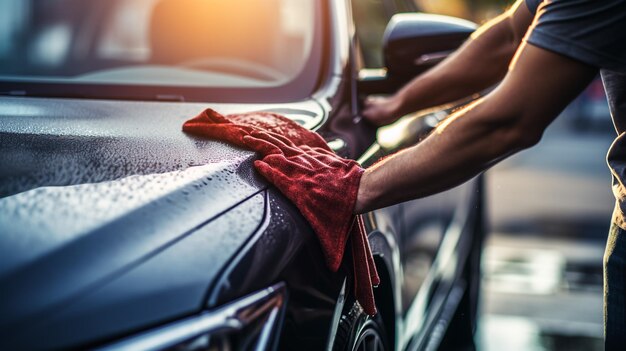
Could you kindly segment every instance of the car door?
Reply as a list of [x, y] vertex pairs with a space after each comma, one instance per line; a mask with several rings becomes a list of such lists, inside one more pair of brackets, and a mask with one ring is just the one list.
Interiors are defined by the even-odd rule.
[[[443, 193], [407, 202], [372, 212], [370, 218], [377, 229], [395, 236], [400, 250], [400, 259], [402, 268], [401, 301], [402, 310], [405, 314], [413, 303], [428, 275], [443, 237], [446, 225], [443, 214], [444, 199], [449, 198], [449, 194]], [[373, 0], [352, 0], [352, 10], [356, 28], [357, 42], [356, 56], [360, 55], [357, 69], [374, 69], [383, 67], [382, 46], [384, 29], [392, 15], [404, 9], [396, 1]], [[401, 122], [395, 126], [379, 129], [376, 141], [359, 160], [365, 165], [370, 165], [380, 158], [393, 153], [407, 146], [406, 140], [407, 136], [406, 131], [412, 128]], [[413, 126], [419, 128], [424, 121], [432, 121], [433, 116], [417, 119]]]
[[[374, 229], [391, 232], [396, 236], [401, 265], [397, 273], [401, 274], [402, 283], [395, 286], [401, 293], [401, 309], [404, 317], [398, 330], [400, 347], [419, 348], [432, 341], [437, 345], [443, 336], [435, 332], [441, 321], [448, 326], [452, 319], [465, 318], [464, 322], [459, 322], [473, 330], [476, 316], [480, 276], [480, 255], [482, 239], [482, 180], [479, 176], [461, 185], [439, 194], [371, 212], [370, 218]], [[356, 55], [361, 54], [363, 58], [358, 62], [359, 79], [357, 93], [361, 103], [368, 93], [389, 92], [399, 88], [398, 83], [411, 78], [405, 73], [398, 73], [396, 66], [391, 72], [383, 68], [382, 45], [373, 43], [372, 36], [376, 36], [382, 43], [384, 16], [391, 17], [392, 13], [385, 12], [391, 5], [382, 6], [382, 1], [352, 0], [357, 37]], [[367, 166], [388, 155], [418, 143], [441, 121], [455, 110], [472, 100], [468, 99], [454, 104], [404, 116], [393, 125], [377, 130], [375, 142], [358, 161]], [[458, 33], [464, 36], [458, 40], [436, 39], [445, 41], [436, 43], [448, 49], [455, 49], [476, 26], [468, 21]], [[378, 23], [362, 15], [359, 19], [358, 14], [368, 11], [377, 13]], [[421, 14], [417, 23], [430, 23]], [[398, 5], [400, 1], [394, 1], [396, 11], [404, 9]], [[394, 54], [388, 46], [387, 54]], [[393, 36], [393, 31], [385, 40]]]

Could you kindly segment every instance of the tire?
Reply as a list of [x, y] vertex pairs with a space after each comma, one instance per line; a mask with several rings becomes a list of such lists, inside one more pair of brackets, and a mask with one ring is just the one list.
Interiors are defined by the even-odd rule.
[[344, 311], [340, 319], [333, 347], [333, 351], [349, 351], [390, 350], [388, 341], [383, 322], [380, 313], [373, 317], [366, 315], [358, 303], [353, 302], [350, 308]]

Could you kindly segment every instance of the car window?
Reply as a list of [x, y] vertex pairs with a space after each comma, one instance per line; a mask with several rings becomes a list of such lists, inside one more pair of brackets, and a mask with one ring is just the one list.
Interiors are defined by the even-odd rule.
[[293, 79], [305, 66], [311, 50], [314, 31], [314, 0], [248, 0], [226, 1], [179, 0], [0, 0], [0, 80], [66, 81], [88, 83], [228, 87], [259, 87], [280, 85]]
[[392, 15], [396, 12], [396, 7], [394, 3], [390, 1], [380, 0], [352, 0], [352, 8], [358, 40], [361, 51], [364, 66], [370, 68], [378, 68], [384, 66], [383, 60], [382, 45], [383, 35], [387, 24]]

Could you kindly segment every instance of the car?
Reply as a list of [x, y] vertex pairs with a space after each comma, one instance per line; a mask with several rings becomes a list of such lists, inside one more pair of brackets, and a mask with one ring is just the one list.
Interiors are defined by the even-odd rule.
[[[0, 350], [80, 349], [177, 350], [421, 350], [447, 349], [471, 346], [479, 299], [480, 259], [484, 230], [482, 176], [439, 194], [362, 214], [381, 282], [374, 290], [378, 314], [368, 317], [355, 300], [352, 288], [353, 273], [349, 249], [337, 273], [327, 269], [315, 233], [294, 205], [253, 169], [254, 153], [219, 142], [185, 134], [181, 130], [182, 123], [209, 107], [223, 114], [257, 111], [277, 112], [322, 135], [335, 152], [368, 166], [385, 156], [416, 143], [463, 102], [406, 116], [395, 124], [379, 131], [360, 117], [364, 96], [391, 93], [405, 82], [436, 64], [471, 34], [476, 25], [457, 19], [420, 13], [400, 13], [399, 1], [297, 0], [236, 1], [171, 0], [1, 0], [0, 9], [0, 191]], [[368, 21], [359, 23], [365, 13], [388, 19], [380, 47], [385, 68], [367, 66], [362, 43]]]

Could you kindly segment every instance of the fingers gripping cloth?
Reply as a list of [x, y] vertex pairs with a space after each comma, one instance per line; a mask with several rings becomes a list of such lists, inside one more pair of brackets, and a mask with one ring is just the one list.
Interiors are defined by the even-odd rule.
[[372, 287], [380, 283], [361, 217], [353, 215], [360, 179], [364, 171], [356, 161], [341, 158], [333, 152], [319, 135], [304, 128], [288, 118], [275, 114], [258, 112], [223, 116], [212, 110], [208, 109], [183, 125], [183, 131], [196, 135], [212, 138], [255, 151], [262, 157], [254, 163], [259, 173], [291, 200], [310, 224], [316, 234], [321, 245], [327, 266], [333, 271], [337, 271], [342, 261], [348, 239], [351, 244], [354, 274], [354, 289], [356, 298], [367, 314], [374, 315], [376, 311]]

